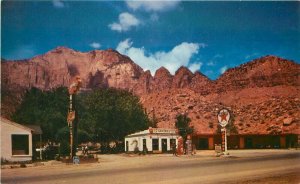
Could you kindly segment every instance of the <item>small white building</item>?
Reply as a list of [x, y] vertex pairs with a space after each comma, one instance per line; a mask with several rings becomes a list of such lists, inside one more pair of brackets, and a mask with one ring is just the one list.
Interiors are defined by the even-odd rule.
[[9, 161], [28, 161], [32, 160], [32, 134], [33, 130], [28, 127], [22, 125], [1, 117], [1, 159], [3, 159]]
[[172, 149], [172, 145], [175, 144], [177, 145], [177, 140], [179, 136], [176, 129], [154, 128], [150, 128], [146, 130], [134, 133], [126, 136], [125, 139], [125, 152], [134, 152], [136, 148], [140, 151], [145, 151], [143, 150], [147, 148], [149, 152], [157, 153], [161, 153], [170, 152]]

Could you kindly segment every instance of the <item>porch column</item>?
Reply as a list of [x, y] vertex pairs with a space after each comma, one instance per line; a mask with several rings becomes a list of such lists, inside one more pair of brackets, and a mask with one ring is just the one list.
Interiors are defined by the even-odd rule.
[[161, 143], [162, 142], [161, 138], [157, 139], [159, 140], [158, 143], [159, 145], [158, 146], [159, 150], [158, 151], [162, 152], [162, 148]]
[[287, 136], [284, 135], [280, 136], [280, 148], [286, 148], [286, 137]]
[[244, 137], [239, 137], [239, 147], [240, 149], [244, 149], [245, 147], [245, 142]]
[[214, 148], [214, 140], [213, 136], [212, 136], [208, 138], [208, 146], [209, 150], [213, 150]]

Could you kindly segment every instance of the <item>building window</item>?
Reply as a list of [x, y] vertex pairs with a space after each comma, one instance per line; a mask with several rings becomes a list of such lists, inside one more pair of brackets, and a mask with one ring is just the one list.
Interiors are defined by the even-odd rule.
[[12, 135], [12, 155], [29, 155], [29, 135]]
[[159, 140], [157, 139], [152, 139], [152, 147], [154, 151], [157, 150], [159, 150]]

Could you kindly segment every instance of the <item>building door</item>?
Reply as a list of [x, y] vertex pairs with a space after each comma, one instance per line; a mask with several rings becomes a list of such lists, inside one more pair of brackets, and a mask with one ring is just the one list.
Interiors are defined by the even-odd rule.
[[246, 137], [245, 140], [245, 148], [253, 148], [253, 141], [251, 137]]
[[199, 138], [199, 140], [198, 149], [203, 150], [210, 148], [208, 146], [208, 138]]
[[167, 152], [167, 139], [162, 139], [161, 142], [162, 151], [163, 153]]
[[158, 151], [159, 149], [159, 140], [157, 139], [152, 139], [152, 151]]

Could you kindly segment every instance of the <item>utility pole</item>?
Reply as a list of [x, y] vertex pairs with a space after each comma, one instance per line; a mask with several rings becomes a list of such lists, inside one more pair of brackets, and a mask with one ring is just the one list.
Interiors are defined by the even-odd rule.
[[77, 140], [77, 128], [78, 120], [76, 111], [75, 106], [75, 97], [81, 86], [82, 82], [81, 78], [78, 76], [77, 75], [71, 84], [68, 89], [69, 95], [69, 107], [67, 120], [69, 128], [70, 128], [70, 158], [73, 159], [73, 158], [76, 154]]

